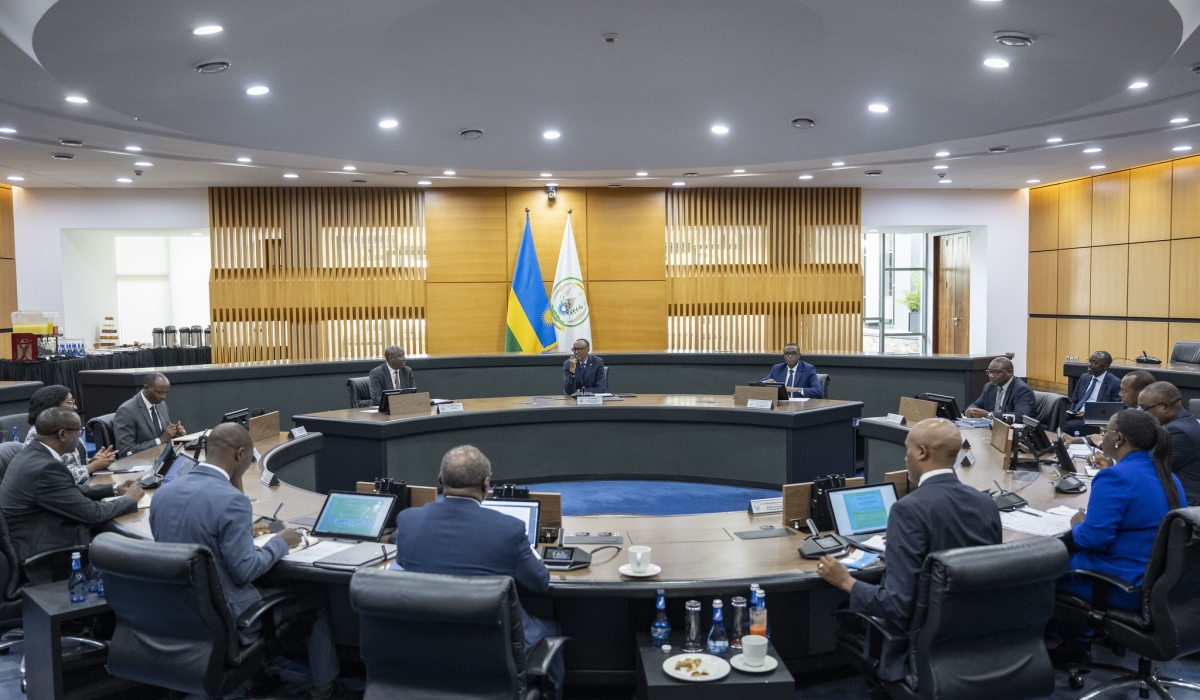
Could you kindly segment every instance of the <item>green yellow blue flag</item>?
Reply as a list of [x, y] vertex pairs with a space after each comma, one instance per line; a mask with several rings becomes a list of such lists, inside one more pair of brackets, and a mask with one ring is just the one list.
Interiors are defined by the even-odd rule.
[[533, 241], [529, 217], [527, 212], [525, 227], [516, 262], [508, 301], [505, 351], [531, 354], [544, 353], [556, 347], [556, 335], [550, 303], [544, 285]]

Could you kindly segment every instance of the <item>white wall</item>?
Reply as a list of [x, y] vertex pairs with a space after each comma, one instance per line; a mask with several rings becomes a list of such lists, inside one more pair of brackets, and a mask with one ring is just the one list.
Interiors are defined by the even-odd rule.
[[1024, 376], [1027, 327], [1028, 253], [1028, 190], [902, 190], [864, 189], [862, 193], [862, 220], [864, 228], [894, 226], [960, 227], [971, 232], [971, 311], [970, 350], [972, 354], [997, 354], [1015, 352], [1016, 374]]
[[[188, 228], [208, 230], [208, 192], [202, 188], [174, 189], [132, 189], [115, 188], [93, 189], [27, 189], [14, 187], [15, 242], [17, 266], [18, 305], [20, 309], [57, 311], [62, 314], [60, 322], [70, 335], [91, 337], [88, 319], [78, 319], [79, 328], [67, 314], [64, 301], [66, 287], [86, 289], [87, 278], [75, 279], [64, 276], [68, 257], [83, 255], [62, 250], [62, 229], [143, 229]], [[91, 262], [85, 257], [76, 261], [87, 267]], [[115, 312], [115, 297], [110, 308]]]

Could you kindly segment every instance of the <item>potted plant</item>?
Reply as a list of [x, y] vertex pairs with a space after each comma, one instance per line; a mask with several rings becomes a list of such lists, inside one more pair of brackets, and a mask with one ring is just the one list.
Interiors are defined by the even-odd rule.
[[921, 327], [920, 298], [920, 288], [919, 279], [914, 276], [913, 281], [912, 290], [904, 293], [901, 299], [901, 303], [909, 310], [908, 330], [912, 332], [920, 332]]

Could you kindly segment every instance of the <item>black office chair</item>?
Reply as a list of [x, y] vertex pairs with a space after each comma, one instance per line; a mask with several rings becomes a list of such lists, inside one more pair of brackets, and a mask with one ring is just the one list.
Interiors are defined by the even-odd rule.
[[369, 377], [356, 377], [348, 379], [347, 384], [350, 400], [350, 408], [356, 408], [369, 407], [372, 405], [369, 381]]
[[21, 452], [25, 446], [24, 443], [19, 443], [10, 442], [6, 443], [0, 443], [0, 482], [2, 482], [8, 468], [15, 456]]
[[1034, 390], [1035, 402], [1034, 416], [1045, 430], [1056, 431], [1065, 424], [1069, 401], [1068, 397], [1059, 394]]
[[606, 365], [604, 368], [604, 374], [605, 390], [609, 393], [615, 393], [611, 387], [609, 383], [609, 372], [610, 368]]
[[113, 424], [115, 413], [111, 413], [94, 417], [88, 420], [86, 424], [86, 433], [93, 444], [99, 449], [105, 447], [115, 447], [115, 430]]
[[1170, 359], [1170, 363], [1177, 363], [1200, 364], [1200, 341], [1179, 341], [1174, 345]]
[[1188, 402], [1188, 410], [1194, 415], [1200, 416], [1200, 399], [1190, 399]]
[[822, 396], [825, 398], [829, 398], [828, 391], [828, 386], [830, 379], [829, 374], [821, 374], [819, 373], [816, 375], [820, 383], [822, 390]]
[[1055, 580], [1068, 568], [1068, 555], [1065, 546], [1057, 539], [1036, 537], [998, 545], [947, 550], [927, 556], [919, 579], [913, 616], [907, 632], [882, 619], [840, 611], [839, 618], [848, 623], [838, 634], [837, 649], [849, 663], [868, 675], [873, 677], [883, 640], [908, 643], [908, 676], [900, 681], [882, 683], [889, 696], [909, 700], [947, 700], [958, 698], [973, 700], [1017, 700], [1048, 697], [1054, 689], [1054, 673], [1043, 639], [1045, 626], [1054, 611]]
[[0, 439], [7, 441], [12, 441], [13, 437], [13, 429], [16, 428], [17, 432], [17, 441], [22, 442], [26, 439], [27, 434], [31, 427], [28, 422], [28, 413], [13, 414], [0, 416]]
[[350, 582], [350, 602], [360, 619], [360, 647], [368, 678], [364, 700], [388, 700], [406, 698], [473, 698], [499, 700], [532, 700], [555, 697], [545, 678], [550, 661], [566, 641], [565, 637], [546, 638], [526, 656], [520, 606], [513, 578], [502, 576], [452, 576], [372, 569], [358, 569]]
[[1054, 617], [1075, 625], [1085, 626], [1114, 643], [1118, 654], [1123, 656], [1127, 648], [1139, 655], [1137, 670], [1106, 664], [1071, 664], [1070, 686], [1077, 690], [1084, 686], [1082, 675], [1093, 669], [1104, 669], [1127, 674], [1103, 683], [1084, 695], [1080, 700], [1089, 700], [1109, 691], [1138, 685], [1141, 697], [1148, 697], [1151, 689], [1161, 698], [1171, 698], [1163, 686], [1176, 686], [1200, 692], [1200, 684], [1159, 676], [1152, 662], [1170, 660], [1200, 651], [1200, 506], [1171, 511], [1159, 527], [1141, 587], [1141, 610], [1108, 609], [1107, 600], [1111, 587], [1135, 594], [1139, 588], [1110, 575], [1092, 571], [1074, 570], [1070, 572], [1089, 579], [1094, 587], [1091, 601], [1064, 593], [1058, 595]]
[[[91, 546], [92, 561], [104, 577], [106, 598], [116, 616], [116, 627], [109, 647], [108, 670], [112, 676], [181, 692], [216, 698], [229, 694], [256, 673], [265, 661], [279, 654], [286, 641], [306, 639], [316, 616], [314, 611], [303, 612], [275, 624], [274, 615], [277, 606], [305, 600], [297, 594], [284, 592], [270, 595], [233, 620], [210, 551], [204, 546], [132, 539], [112, 533], [100, 533]], [[239, 632], [260, 624], [262, 633], [247, 646], [240, 643]]]

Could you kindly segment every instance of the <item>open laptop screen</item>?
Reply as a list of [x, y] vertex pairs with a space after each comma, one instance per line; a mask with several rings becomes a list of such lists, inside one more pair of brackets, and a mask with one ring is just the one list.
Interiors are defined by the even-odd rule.
[[525, 527], [531, 546], [536, 546], [538, 539], [538, 532], [540, 509], [540, 501], [532, 499], [528, 500], [497, 500], [489, 499], [482, 502], [482, 506], [513, 517], [521, 521]]
[[831, 490], [827, 492], [838, 534], [844, 536], [859, 535], [886, 531], [888, 517], [891, 507], [896, 501], [896, 492], [894, 484], [890, 483], [872, 485]]
[[388, 524], [388, 515], [397, 496], [390, 494], [364, 494], [349, 492], [332, 491], [327, 497], [312, 531], [316, 536], [369, 541], [377, 541]]
[[197, 466], [197, 462], [192, 458], [184, 454], [180, 454], [172, 461], [168, 470], [163, 476], [163, 485], [168, 483], [191, 472]]

